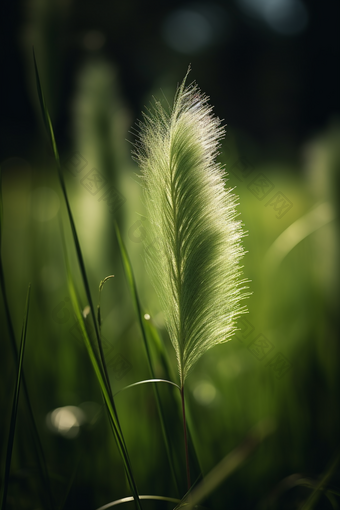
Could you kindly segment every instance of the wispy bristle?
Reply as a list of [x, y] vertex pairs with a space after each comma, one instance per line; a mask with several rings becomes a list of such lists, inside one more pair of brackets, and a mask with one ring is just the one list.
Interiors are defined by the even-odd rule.
[[237, 318], [247, 310], [239, 304], [246, 295], [243, 291], [245, 282], [241, 280], [240, 260], [244, 253], [241, 241], [243, 235], [240, 222], [236, 218], [236, 197], [225, 187], [224, 170], [216, 160], [220, 142], [225, 133], [220, 120], [213, 115], [207, 97], [203, 95], [195, 84], [185, 87], [185, 79], [176, 94], [172, 111], [168, 115], [159, 102], [155, 101], [153, 110], [144, 115], [144, 122], [140, 124], [139, 140], [136, 146], [135, 155], [140, 165], [145, 188], [146, 201], [157, 252], [148, 251], [149, 257], [148, 266], [164, 310], [169, 334], [177, 355], [181, 385], [195, 361], [206, 351], [214, 345], [228, 341], [235, 331]]

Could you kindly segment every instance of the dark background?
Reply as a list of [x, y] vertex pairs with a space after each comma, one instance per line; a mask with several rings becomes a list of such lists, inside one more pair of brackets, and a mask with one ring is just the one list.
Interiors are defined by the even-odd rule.
[[[52, 2], [47, 6], [32, 2], [2, 2], [1, 29], [1, 68], [2, 72], [1, 117], [2, 159], [29, 149], [36, 126], [36, 118], [27, 89], [27, 83], [32, 69], [31, 46], [35, 45], [37, 56], [45, 55], [42, 65], [48, 76], [50, 99], [54, 107], [54, 122], [60, 138], [65, 139], [70, 113], [68, 107], [74, 88], [74, 77], [81, 64], [91, 53], [95, 56], [103, 55], [117, 67], [121, 89], [134, 118], [138, 116], [148, 94], [162, 78], [169, 77], [175, 83], [180, 81], [190, 62], [192, 66], [192, 77], [211, 98], [220, 117], [225, 118], [228, 125], [242, 130], [261, 144], [270, 143], [283, 144], [288, 150], [326, 126], [339, 112], [339, 2], [333, 1], [304, 3], [307, 18], [301, 32], [281, 34], [259, 16], [250, 16], [242, 8], [242, 2], [227, 2], [95, 2]], [[201, 27], [192, 32], [184, 25], [191, 19], [173, 20], [172, 37], [184, 41], [181, 52], [169, 47], [164, 35], [166, 23], [182, 10], [205, 14], [209, 32], [206, 42], [199, 42]], [[85, 43], [93, 31], [100, 42]], [[294, 20], [294, 2], [281, 0], [281, 4], [292, 4], [291, 15]], [[253, 5], [266, 3], [254, 0]]]

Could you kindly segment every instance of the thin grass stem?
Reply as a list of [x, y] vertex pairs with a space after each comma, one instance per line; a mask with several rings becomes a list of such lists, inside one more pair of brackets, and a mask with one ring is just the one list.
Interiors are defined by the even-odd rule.
[[8, 441], [7, 446], [5, 465], [5, 471], [3, 483], [3, 489], [1, 503], [1, 510], [4, 510], [6, 506], [7, 495], [9, 482], [10, 470], [13, 448], [17, 414], [19, 401], [21, 381], [22, 379], [22, 373], [24, 354], [26, 339], [28, 321], [28, 317], [30, 298], [30, 285], [29, 283], [27, 294], [23, 323], [20, 346], [18, 363], [16, 384], [14, 393]]
[[184, 385], [182, 385], [181, 390], [182, 411], [183, 419], [184, 439], [185, 449], [186, 467], [188, 492], [190, 489], [191, 485], [190, 476], [189, 455], [188, 447], [187, 432], [186, 420], [185, 411], [185, 406], [184, 389]]

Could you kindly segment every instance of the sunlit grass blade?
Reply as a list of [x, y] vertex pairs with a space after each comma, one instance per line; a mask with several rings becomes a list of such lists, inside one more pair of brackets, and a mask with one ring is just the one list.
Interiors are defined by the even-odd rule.
[[[40, 439], [34, 416], [30, 400], [23, 369], [21, 377], [24, 399], [27, 407], [35, 451], [37, 460], [37, 464], [42, 486], [46, 489], [47, 495], [47, 506], [52, 510], [54, 508], [47, 465], [44, 453]], [[19, 361], [19, 357], [8, 301], [2, 260], [2, 254], [1, 250], [2, 244], [3, 216], [2, 183], [2, 176], [1, 165], [0, 168], [0, 285], [3, 298], [6, 319], [14, 360], [17, 365]]]
[[[179, 501], [178, 499], [170, 497], [151, 495], [141, 495], [140, 498], [141, 500], [160, 501], [175, 503], [178, 503]], [[105, 510], [109, 508], [133, 501], [134, 500], [130, 497], [127, 497], [116, 500], [105, 505], [97, 509], [98, 510]]]
[[9, 434], [7, 448], [5, 464], [5, 468], [1, 506], [1, 510], [4, 510], [6, 506], [7, 493], [8, 489], [11, 461], [12, 455], [15, 431], [17, 414], [19, 399], [21, 382], [22, 378], [22, 373], [24, 354], [26, 339], [28, 319], [30, 296], [30, 283], [28, 289], [22, 330], [20, 347], [16, 382], [13, 400]]
[[180, 390], [180, 388], [177, 384], [167, 380], [161, 379], [151, 379], [147, 380], [142, 380], [124, 387], [115, 393], [114, 396], [115, 397], [120, 393], [124, 391], [133, 387], [150, 383], [165, 383], [174, 386], [179, 390]]
[[78, 298], [73, 280], [65, 242], [61, 225], [62, 238], [66, 267], [69, 292], [72, 304], [85, 344], [91, 362], [102, 392], [104, 401], [108, 414], [111, 427], [121, 456], [123, 461], [125, 470], [128, 480], [137, 508], [141, 510], [138, 492], [126, 446], [122, 431], [119, 423], [118, 416], [113, 399], [111, 389], [105, 375], [104, 370], [97, 356], [87, 331], [85, 324], [83, 315], [81, 311], [81, 305]]
[[[115, 229], [124, 268], [129, 287], [131, 292], [141, 331], [147, 358], [148, 366], [153, 379], [156, 379], [152, 363], [150, 350], [147, 336], [144, 324], [144, 318], [141, 307], [136, 284], [132, 267], [128, 254], [117, 223], [115, 221]], [[178, 481], [171, 452], [170, 443], [164, 417], [164, 414], [157, 386], [153, 384], [157, 406], [166, 450], [173, 479], [177, 493], [180, 494]]]
[[44, 121], [52, 146], [57, 168], [59, 179], [65, 202], [74, 242], [78, 261], [89, 307], [93, 315], [93, 321], [101, 358], [102, 366], [99, 362], [86, 330], [80, 306], [73, 282], [71, 270], [68, 262], [66, 248], [64, 242], [64, 249], [66, 260], [68, 281], [70, 294], [74, 310], [82, 332], [87, 350], [101, 388], [103, 395], [105, 404], [108, 410], [112, 429], [121, 455], [123, 460], [128, 480], [137, 508], [141, 509], [136, 485], [122, 432], [119, 424], [117, 412], [113, 401], [111, 389], [105, 365], [101, 344], [98, 326], [96, 319], [88, 280], [83, 257], [73, 217], [70, 206], [60, 163], [59, 155], [54, 135], [53, 127], [45, 101], [42, 89], [37, 65], [33, 49], [33, 54], [37, 87], [40, 104]]
[[276, 427], [274, 421], [270, 419], [266, 419], [253, 428], [246, 438], [244, 442], [227, 455], [207, 474], [199, 485], [189, 495], [184, 497], [181, 502], [174, 510], [184, 508], [187, 510], [191, 510], [211, 493], [244, 462], [261, 442], [274, 431]]

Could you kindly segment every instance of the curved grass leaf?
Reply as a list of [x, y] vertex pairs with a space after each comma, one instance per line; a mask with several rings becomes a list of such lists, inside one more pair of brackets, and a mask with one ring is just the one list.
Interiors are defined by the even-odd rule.
[[27, 294], [25, 310], [20, 344], [18, 366], [15, 390], [13, 400], [9, 434], [7, 446], [3, 487], [1, 506], [1, 510], [4, 510], [6, 506], [7, 493], [8, 489], [11, 461], [14, 441], [15, 430], [21, 383], [25, 347], [27, 330], [30, 296], [30, 285], [29, 283]]
[[138, 382], [131, 384], [121, 389], [114, 394], [114, 398], [115, 397], [120, 393], [124, 391], [133, 387], [149, 383], [166, 383], [170, 385], [175, 386], [179, 391], [180, 389], [180, 388], [177, 384], [167, 380], [161, 379], [150, 379], [148, 380], [138, 381]]
[[[171, 502], [172, 503], [178, 503], [179, 501], [178, 499], [169, 497], [162, 496], [148, 495], [140, 495], [140, 499], [143, 500]], [[117, 506], [121, 504], [126, 503], [133, 501], [134, 500], [130, 497], [125, 497], [107, 504], [97, 509], [98, 510], [105, 510], [112, 507]]]

